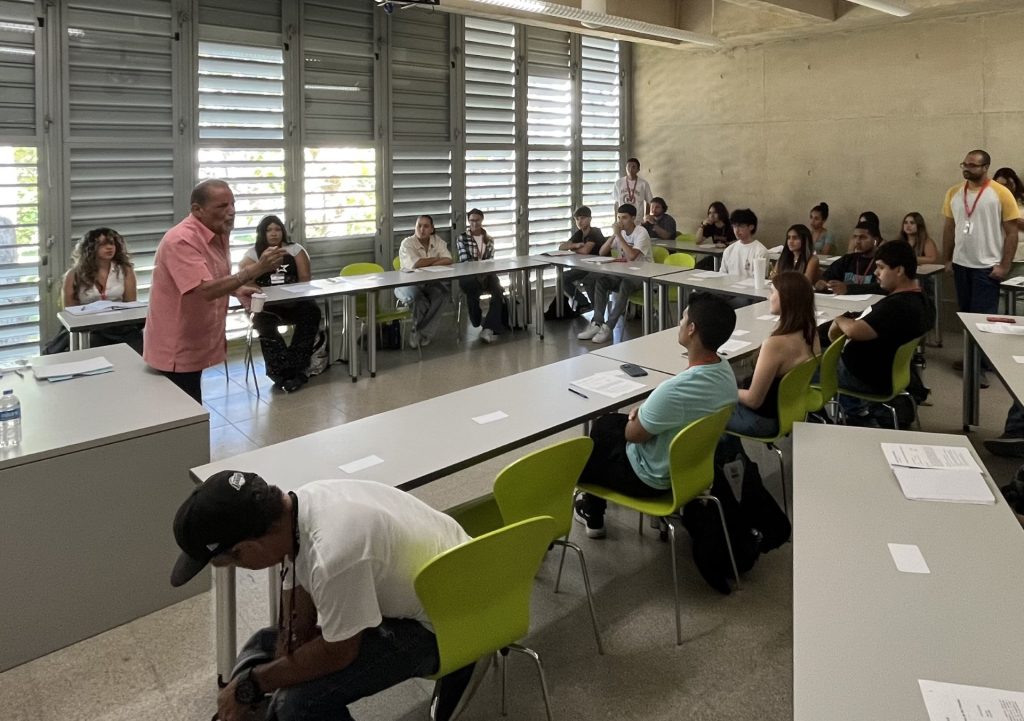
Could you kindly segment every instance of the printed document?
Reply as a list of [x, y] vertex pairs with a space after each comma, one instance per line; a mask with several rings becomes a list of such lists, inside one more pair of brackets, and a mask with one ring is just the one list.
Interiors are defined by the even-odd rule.
[[883, 452], [906, 498], [913, 500], [922, 500], [982, 504], [994, 504], [995, 500], [981, 469], [967, 448], [951, 446], [881, 443]]
[[645, 387], [643, 383], [633, 381], [617, 370], [608, 372], [597, 373], [588, 377], [572, 382], [570, 386], [585, 395], [596, 394], [611, 398], [617, 398]]
[[1005, 323], [977, 323], [976, 326], [979, 331], [987, 333], [997, 334], [1020, 335], [1024, 335], [1024, 325], [1020, 325]]
[[109, 312], [119, 310], [125, 310], [137, 308], [145, 308], [148, 304], [144, 301], [118, 301], [100, 300], [86, 305], [76, 306], [70, 306], [64, 309], [69, 314], [78, 316]]
[[919, 683], [930, 721], [1020, 721], [1024, 716], [1024, 691], [1015, 691], [941, 682], [921, 679]]

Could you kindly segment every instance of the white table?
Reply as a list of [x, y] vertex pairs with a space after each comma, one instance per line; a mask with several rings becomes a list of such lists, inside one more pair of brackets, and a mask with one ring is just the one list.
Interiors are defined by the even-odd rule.
[[41, 365], [102, 356], [114, 364], [114, 372], [55, 383], [37, 381], [30, 370], [4, 372], [0, 387], [14, 389], [22, 404], [23, 442], [18, 448], [0, 451], [0, 590], [0, 613], [4, 618], [0, 658], [1, 671], [132, 620], [204, 590], [198, 587], [175, 589], [169, 585], [169, 573], [178, 553], [170, 528], [175, 511], [192, 487], [187, 469], [209, 460], [209, 424], [207, 411], [156, 371], [150, 370], [129, 346], [122, 344], [42, 357], [33, 361]]
[[1005, 306], [1006, 312], [1012, 315], [1017, 315], [1017, 295], [1024, 292], [1024, 280], [1020, 277], [1015, 277], [1004, 281], [1000, 285], [1000, 292], [1005, 295], [1006, 301]]
[[[643, 315], [643, 334], [649, 334], [652, 329], [652, 305], [653, 301], [652, 282], [660, 277], [679, 273], [678, 267], [642, 260], [631, 262], [616, 260], [605, 262], [595, 262], [586, 260], [586, 258], [595, 258], [600, 256], [582, 256], [574, 254], [569, 256], [541, 256], [545, 262], [555, 266], [557, 270], [557, 297], [562, 298], [562, 274], [565, 267], [598, 274], [628, 278], [642, 282], [644, 300]], [[559, 303], [555, 305], [560, 310], [562, 305]]]
[[[690, 292], [697, 290], [715, 293], [721, 295], [744, 297], [759, 300], [769, 298], [771, 291], [771, 284], [766, 280], [762, 288], [755, 288], [752, 279], [697, 269], [676, 272], [658, 277], [657, 282], [661, 287], [672, 286], [678, 287], [680, 291], [677, 296], [677, 315], [681, 316], [683, 308], [686, 306]], [[667, 316], [667, 295], [662, 292], [661, 317]]]
[[90, 345], [90, 333], [95, 330], [112, 327], [137, 324], [141, 325], [145, 323], [148, 311], [148, 307], [135, 308], [82, 315], [72, 314], [65, 310], [61, 310], [57, 314], [58, 319], [69, 332], [70, 351], [88, 349]]
[[[588, 353], [383, 413], [191, 469], [193, 481], [201, 482], [219, 470], [234, 469], [254, 472], [286, 491], [314, 480], [349, 477], [375, 481], [408, 490], [645, 398], [669, 375], [655, 372], [636, 380], [644, 387], [621, 398], [581, 397], [568, 391], [569, 383], [598, 372], [618, 369], [619, 362]], [[226, 678], [237, 652], [234, 600], [234, 570], [214, 569], [216, 608], [218, 673]], [[345, 474], [339, 466], [373, 455], [384, 461], [354, 474]], [[471, 419], [497, 411], [507, 413], [508, 418], [481, 425]]]
[[[970, 425], [978, 425], [980, 416], [980, 401], [979, 386], [981, 353], [988, 357], [997, 373], [1015, 399], [1019, 401], [1024, 397], [1024, 365], [1017, 364], [1013, 359], [1013, 355], [1024, 355], [1024, 336], [997, 334], [982, 332], [977, 329], [977, 323], [986, 323], [987, 314], [964, 313], [960, 312], [957, 316], [963, 326], [964, 348], [963, 397], [962, 411], [964, 432], [970, 432]], [[1024, 327], [1024, 317], [1014, 317], [1017, 327]]]
[[671, 239], [667, 240], [652, 239], [652, 243], [656, 246], [663, 247], [671, 251], [693, 254], [711, 256], [713, 260], [713, 267], [716, 271], [720, 269], [722, 256], [727, 246], [715, 245], [711, 243], [699, 244], [695, 241]]
[[[799, 423], [794, 429], [793, 647], [794, 721], [846, 721], [853, 719], [928, 721], [918, 679], [1024, 690], [1024, 652], [1013, 620], [1024, 596], [1024, 575], [1020, 572], [1024, 549], [1024, 534], [987, 472], [985, 477], [996, 499], [995, 505], [973, 505], [906, 500], [881, 453], [880, 442], [937, 444], [972, 448], [964, 436]], [[917, 544], [932, 573], [913, 574], [898, 572], [887, 548], [888, 543]]]

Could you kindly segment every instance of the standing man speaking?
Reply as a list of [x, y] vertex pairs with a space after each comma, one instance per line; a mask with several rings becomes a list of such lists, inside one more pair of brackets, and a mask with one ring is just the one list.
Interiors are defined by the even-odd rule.
[[193, 189], [190, 199], [191, 213], [165, 234], [157, 248], [145, 330], [144, 359], [147, 364], [162, 373], [198, 402], [202, 403], [201, 378], [203, 369], [221, 363], [226, 357], [225, 331], [228, 296], [234, 294], [247, 306], [251, 295], [260, 290], [249, 281], [277, 268], [285, 253], [282, 247], [269, 247], [256, 264], [232, 275], [229, 248], [229, 236], [234, 226], [235, 210], [233, 193], [227, 183], [221, 180], [212, 179], [201, 182]]

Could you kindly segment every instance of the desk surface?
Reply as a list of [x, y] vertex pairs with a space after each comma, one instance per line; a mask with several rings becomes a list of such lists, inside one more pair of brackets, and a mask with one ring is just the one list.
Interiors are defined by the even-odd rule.
[[20, 400], [22, 408], [22, 444], [17, 448], [0, 452], [0, 470], [87, 448], [208, 420], [208, 412], [159, 373], [147, 367], [140, 356], [127, 345], [121, 344], [35, 358], [32, 362], [39, 366], [103, 356], [113, 364], [113, 372], [59, 382], [37, 381], [30, 368], [22, 369], [23, 377], [7, 370], [0, 381], [0, 389], [12, 388]]
[[[598, 372], [618, 369], [619, 362], [589, 354], [575, 357], [348, 423], [192, 469], [193, 478], [199, 482], [218, 470], [235, 469], [259, 472], [266, 480], [288, 491], [313, 480], [349, 477], [376, 481], [408, 490], [646, 397], [667, 375], [655, 372], [637, 380], [646, 386], [629, 396], [613, 399], [592, 395], [587, 400], [568, 391], [569, 383]], [[384, 462], [350, 474], [340, 471], [339, 466], [373, 455]], [[481, 425], [471, 419], [501, 410], [509, 417]]]
[[[919, 678], [1024, 691], [1024, 653], [1014, 623], [1010, 620], [1024, 597], [1024, 574], [1020, 573], [1024, 549], [1024, 533], [986, 472], [986, 478], [997, 499], [996, 505], [973, 505], [905, 500], [883, 456], [880, 442], [922, 443], [972, 447], [965, 436], [820, 425], [801, 423], [794, 430], [794, 480], [793, 603], [794, 625], [794, 720], [898, 719], [927, 721], [928, 717], [918, 685]], [[918, 545], [932, 573], [910, 574], [897, 571], [886, 545], [891, 542]]]
[[679, 267], [667, 265], [646, 260], [640, 260], [633, 262], [609, 262], [601, 263], [589, 262], [583, 259], [591, 256], [582, 256], [575, 254], [571, 256], [534, 256], [546, 263], [553, 265], [573, 268], [597, 273], [635, 278], [639, 280], [644, 280], [679, 273]]
[[[991, 361], [996, 371], [1016, 400], [1024, 399], [1024, 365], [1014, 362], [1013, 355], [1024, 355], [1024, 335], [999, 334], [983, 332], [977, 329], [977, 323], [986, 323], [987, 314], [979, 314], [958, 312], [957, 315], [966, 330], [980, 349]], [[1016, 326], [1024, 326], [1024, 317], [1016, 317]]]
[[719, 255], [723, 254], [727, 246], [718, 246], [710, 243], [704, 244], [699, 244], [695, 241], [686, 241], [674, 239], [660, 240], [662, 239], [652, 238], [653, 245], [662, 247], [676, 251], [709, 255]]
[[720, 294], [762, 299], [770, 297], [771, 285], [766, 281], [763, 288], [753, 288], [752, 279], [731, 275], [717, 274], [710, 276], [713, 271], [695, 269], [676, 272], [672, 274], [659, 277], [656, 282], [663, 285], [673, 285], [694, 290], [703, 290]]
[[62, 310], [57, 313], [58, 319], [69, 332], [86, 332], [106, 327], [117, 326], [132, 323], [144, 323], [147, 317], [148, 306], [135, 308], [83, 315], [75, 315]]

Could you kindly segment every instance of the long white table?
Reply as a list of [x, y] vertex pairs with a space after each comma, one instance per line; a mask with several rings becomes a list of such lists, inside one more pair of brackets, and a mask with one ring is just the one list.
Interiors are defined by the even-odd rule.
[[[987, 323], [988, 314], [962, 313], [956, 314], [963, 327], [964, 347], [963, 398], [962, 409], [963, 431], [969, 433], [971, 425], [978, 425], [980, 417], [980, 399], [979, 386], [981, 353], [988, 357], [997, 373], [1015, 399], [1019, 401], [1024, 397], [1024, 367], [1013, 360], [1013, 355], [1024, 355], [1024, 335], [1020, 336], [982, 332], [977, 329], [977, 323]], [[1016, 316], [1014, 326], [1024, 327], [1024, 317]]]
[[[593, 395], [586, 399], [568, 391], [569, 383], [601, 371], [617, 370], [619, 362], [588, 353], [485, 383], [191, 469], [193, 481], [201, 482], [219, 470], [234, 469], [254, 472], [286, 491], [318, 479], [351, 477], [375, 481], [408, 490], [581, 423], [644, 398], [670, 376], [656, 372], [637, 379], [644, 387], [616, 399]], [[237, 652], [233, 569], [213, 570], [216, 602], [218, 673], [226, 678]], [[383, 461], [350, 475], [343, 472], [339, 466], [374, 455]], [[501, 410], [508, 417], [480, 425], [472, 419]], [[201, 585], [196, 580], [187, 585]]]
[[723, 246], [715, 245], [711, 243], [699, 244], [695, 241], [671, 239], [666, 240], [652, 239], [652, 243], [656, 246], [662, 247], [674, 252], [683, 252], [691, 254], [711, 256], [713, 260], [713, 267], [716, 272], [720, 268], [722, 256], [727, 246]]
[[169, 572], [178, 554], [170, 529], [174, 513], [192, 487], [186, 470], [209, 460], [209, 413], [160, 374], [149, 369], [129, 346], [121, 344], [36, 358], [33, 363], [43, 365], [103, 356], [113, 364], [114, 372], [53, 383], [36, 380], [30, 369], [4, 372], [0, 387], [14, 389], [22, 404], [23, 443], [17, 448], [0, 450], [0, 589], [0, 613], [4, 618], [0, 657], [1, 671], [165, 607], [203, 590], [198, 587], [175, 589], [169, 585]]
[[[1024, 596], [1024, 575], [1020, 572], [1024, 549], [1024, 533], [987, 472], [985, 478], [997, 501], [990, 506], [906, 500], [881, 452], [880, 442], [918, 443], [972, 448], [965, 436], [800, 423], [794, 429], [793, 647], [794, 721], [846, 721], [850, 719], [929, 721], [917, 680], [923, 679], [1024, 691], [1024, 652], [1013, 620]], [[917, 544], [931, 572], [927, 575], [898, 572], [886, 544]]]
[[[677, 287], [681, 290], [677, 296], [677, 314], [681, 316], [682, 310], [687, 305], [689, 293], [695, 290], [710, 292], [721, 295], [738, 296], [757, 300], [769, 298], [771, 291], [771, 286], [767, 279], [761, 288], [754, 288], [753, 279], [710, 271], [695, 269], [676, 272], [658, 277], [657, 282], [661, 287], [672, 286]], [[661, 316], [666, 316], [667, 302], [662, 301]], [[666, 294], [662, 293], [662, 298], [667, 299]]]
[[76, 315], [61, 309], [57, 314], [58, 320], [69, 331], [70, 351], [88, 349], [90, 345], [90, 332], [104, 328], [145, 323], [149, 307], [140, 307], [92, 314]]

